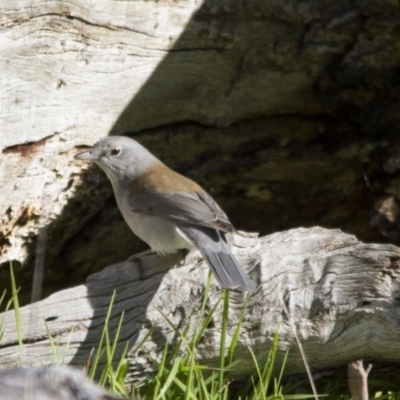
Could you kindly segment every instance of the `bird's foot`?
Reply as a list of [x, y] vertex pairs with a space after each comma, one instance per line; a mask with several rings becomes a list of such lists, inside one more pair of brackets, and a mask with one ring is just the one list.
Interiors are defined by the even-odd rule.
[[148, 250], [135, 254], [131, 256], [126, 260], [129, 261], [137, 261], [141, 258], [148, 255], [152, 255], [156, 253], [153, 250], [149, 249]]
[[182, 258], [182, 265], [183, 267], [186, 263], [186, 258], [190, 251], [189, 249], [180, 249], [178, 250], [181, 254]]
[[155, 254], [155, 253], [153, 250], [149, 249], [148, 250], [135, 254], [131, 256], [126, 260], [128, 261], [135, 262], [137, 265], [139, 277], [139, 282], [141, 279], [141, 271], [142, 269], [141, 258], [145, 256]]

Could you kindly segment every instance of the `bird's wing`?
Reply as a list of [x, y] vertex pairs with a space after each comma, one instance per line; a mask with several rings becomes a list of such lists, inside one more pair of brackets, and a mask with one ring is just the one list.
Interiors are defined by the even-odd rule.
[[139, 213], [143, 213], [181, 222], [212, 228], [226, 232], [232, 232], [235, 230], [224, 212], [213, 199], [210, 195], [203, 191], [201, 187], [179, 174], [174, 173], [168, 175], [169, 183], [169, 188], [176, 189], [176, 191], [167, 190], [159, 184], [153, 184], [151, 179], [146, 179], [146, 184], [137, 183], [128, 186], [124, 194], [130, 212]]

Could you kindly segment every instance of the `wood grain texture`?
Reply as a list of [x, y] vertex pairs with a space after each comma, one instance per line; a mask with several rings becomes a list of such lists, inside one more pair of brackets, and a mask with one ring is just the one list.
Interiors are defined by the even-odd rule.
[[7, 286], [9, 261], [13, 263], [21, 286], [21, 301], [28, 302], [39, 229], [48, 229], [44, 290], [46, 294], [81, 282], [94, 270], [124, 259], [143, 248], [126, 227], [112, 201], [111, 187], [98, 169], [85, 170], [72, 159], [75, 153], [111, 133], [130, 133], [170, 166], [194, 179], [217, 200], [237, 228], [266, 233], [302, 226], [340, 227], [369, 242], [391, 241], [400, 244], [400, 167], [398, 126], [400, 120], [398, 67], [400, 63], [399, 29], [400, 9], [394, 2], [370, 0], [356, 3], [350, 0], [298, 1], [253, 0], [244, 2], [234, 0], [180, 1], [119, 1], [101, 0], [33, 2], [29, 0], [4, 0], [0, 17], [0, 103], [0, 293]]
[[[247, 346], [252, 349], [261, 362], [265, 359], [276, 331], [279, 326], [279, 338], [278, 366], [286, 351], [290, 349], [285, 373], [303, 373], [304, 367], [294, 336], [293, 325], [297, 330], [313, 372], [336, 367], [345, 367], [350, 360], [362, 359], [384, 363], [397, 363], [400, 356], [399, 334], [400, 310], [398, 303], [400, 292], [400, 251], [396, 246], [364, 244], [338, 230], [328, 230], [316, 227], [311, 229], [298, 229], [274, 234], [261, 238], [249, 234], [235, 235], [233, 251], [258, 285], [257, 291], [252, 295], [245, 316], [237, 347], [236, 358], [242, 360], [235, 368], [234, 375], [243, 377], [255, 371]], [[179, 266], [179, 259], [150, 256], [140, 259], [140, 269], [137, 263], [127, 262], [112, 266], [90, 277], [85, 285], [59, 292], [40, 302], [22, 308], [21, 314], [24, 338], [23, 354], [25, 365], [32, 366], [53, 363], [53, 356], [44, 321], [59, 344], [59, 354], [66, 362], [79, 365], [85, 364], [91, 350], [98, 343], [112, 293], [116, 290], [117, 295], [109, 325], [110, 335], [114, 335], [121, 313], [124, 312], [124, 321], [118, 346], [118, 354], [129, 340], [129, 381], [136, 382], [154, 373], [155, 367], [149, 360], [148, 354], [158, 360], [165, 341], [174, 342], [177, 336], [162, 316], [160, 310], [182, 331], [190, 324], [189, 337], [193, 332], [201, 304], [208, 268], [198, 257], [198, 252], [188, 257], [184, 266]], [[10, 367], [20, 363], [14, 314], [10, 312], [5, 315], [4, 333], [0, 346], [0, 367]], [[216, 366], [218, 361], [221, 312], [219, 308], [206, 332], [198, 349], [198, 356], [205, 365]], [[229, 317], [229, 338], [233, 334], [243, 308], [244, 293], [231, 291]], [[216, 302], [222, 292], [214, 280], [207, 310]], [[137, 353], [136, 346], [151, 330], [151, 334]], [[290, 321], [284, 311], [282, 301], [287, 305]]]
[[[2, 106], [0, 145], [2, 152], [0, 175], [0, 208], [1, 228], [0, 264], [9, 261], [24, 263], [28, 255], [27, 238], [38, 233], [39, 226], [48, 225], [62, 213], [67, 203], [73, 196], [75, 184], [79, 181], [78, 173], [81, 169], [79, 163], [71, 161], [77, 145], [92, 144], [98, 139], [107, 135], [126, 106], [144, 84], [184, 29], [198, 5], [196, 1], [184, 2], [116, 2], [112, 1], [60, 2], [55, 1], [38, 3], [5, 1], [2, 5], [2, 24], [0, 29]], [[95, 205], [88, 216], [94, 213]]]

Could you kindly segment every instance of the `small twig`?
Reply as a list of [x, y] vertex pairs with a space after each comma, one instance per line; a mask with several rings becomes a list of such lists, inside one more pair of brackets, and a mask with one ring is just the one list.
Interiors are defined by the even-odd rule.
[[44, 272], [45, 256], [47, 241], [47, 229], [48, 228], [44, 227], [39, 230], [36, 252], [36, 255], [34, 273], [33, 279], [31, 299], [31, 304], [41, 299], [42, 286], [43, 282]]
[[352, 362], [348, 366], [348, 375], [350, 392], [352, 400], [368, 400], [368, 375], [372, 368], [372, 364], [369, 364], [365, 369], [363, 364], [363, 360], [357, 360]]
[[313, 377], [302, 345], [295, 325], [290, 317], [288, 309], [283, 299], [284, 298], [281, 298], [281, 302], [282, 306], [291, 326], [293, 331], [304, 363], [310, 383], [313, 393], [315, 400], [319, 399], [317, 391]]

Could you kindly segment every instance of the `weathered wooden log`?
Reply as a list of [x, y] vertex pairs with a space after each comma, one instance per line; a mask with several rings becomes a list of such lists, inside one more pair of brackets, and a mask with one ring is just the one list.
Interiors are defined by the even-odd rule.
[[[366, 241], [400, 241], [399, 170], [398, 106], [400, 50], [398, 38], [400, 10], [396, 2], [371, 0], [359, 2], [345, 0], [303, 1], [248, 0], [122, 1], [101, 0], [33, 2], [29, 0], [3, 0], [0, 18], [1, 115], [0, 120], [0, 294], [7, 279], [8, 263], [12, 262], [21, 284], [21, 301], [28, 302], [38, 232], [43, 226], [49, 230], [46, 255], [45, 294], [80, 283], [98, 268], [128, 257], [138, 246], [112, 202], [111, 189], [102, 174], [92, 170], [84, 177], [80, 165], [71, 160], [80, 145], [90, 145], [111, 133], [131, 133], [172, 167], [189, 175], [211, 192], [238, 228], [264, 234], [300, 226], [340, 227]], [[90, 180], [80, 188], [81, 179]]]
[[49, 368], [15, 368], [7, 370], [0, 370], [0, 400], [23, 400], [27, 399], [32, 400], [122, 400], [121, 397], [113, 396], [102, 388], [98, 387], [86, 379], [83, 373], [75, 369], [66, 367], [51, 367]]
[[[301, 373], [305, 370], [293, 330], [298, 333], [313, 372], [335, 367], [346, 367], [349, 361], [359, 359], [384, 363], [398, 362], [400, 355], [400, 309], [397, 302], [400, 297], [400, 249], [392, 245], [361, 243], [354, 237], [337, 230], [328, 230], [317, 227], [309, 229], [301, 228], [258, 238], [254, 235], [244, 233], [233, 237], [233, 250], [258, 287], [256, 292], [251, 295], [241, 331], [235, 357], [242, 360], [231, 373], [233, 377], [242, 377], [254, 373], [254, 366], [247, 347], [251, 347], [260, 362], [265, 359], [276, 331], [279, 330], [279, 347], [277, 365], [281, 363], [284, 353], [289, 350], [286, 373]], [[116, 289], [116, 297], [108, 327], [112, 338], [123, 311], [124, 317], [118, 344], [119, 355], [129, 340], [129, 381], [137, 382], [154, 373], [155, 367], [148, 356], [158, 359], [166, 341], [175, 341], [176, 335], [162, 315], [161, 310], [181, 331], [190, 323], [189, 338], [196, 324], [209, 269], [196, 252], [187, 257], [183, 266], [179, 256], [164, 258], [155, 255], [142, 258], [139, 262], [125, 262], [111, 266], [89, 277], [86, 284], [57, 293], [42, 301], [22, 308], [20, 312], [24, 337], [23, 354], [24, 364], [30, 366], [52, 364], [53, 356], [46, 329], [55, 337], [59, 346], [59, 356], [70, 364], [85, 365], [90, 353], [98, 344], [112, 294]], [[0, 316], [0, 321], [4, 318], [4, 333], [0, 346], [0, 368], [15, 366], [20, 360], [14, 314], [9, 312]], [[198, 356], [204, 365], [216, 367], [219, 352], [221, 312], [217, 310], [198, 347]], [[230, 295], [229, 324], [229, 336], [233, 334], [243, 309], [245, 293], [232, 291]], [[219, 286], [213, 281], [208, 302], [208, 310], [222, 294]], [[151, 334], [137, 350], [137, 346], [152, 329]]]

